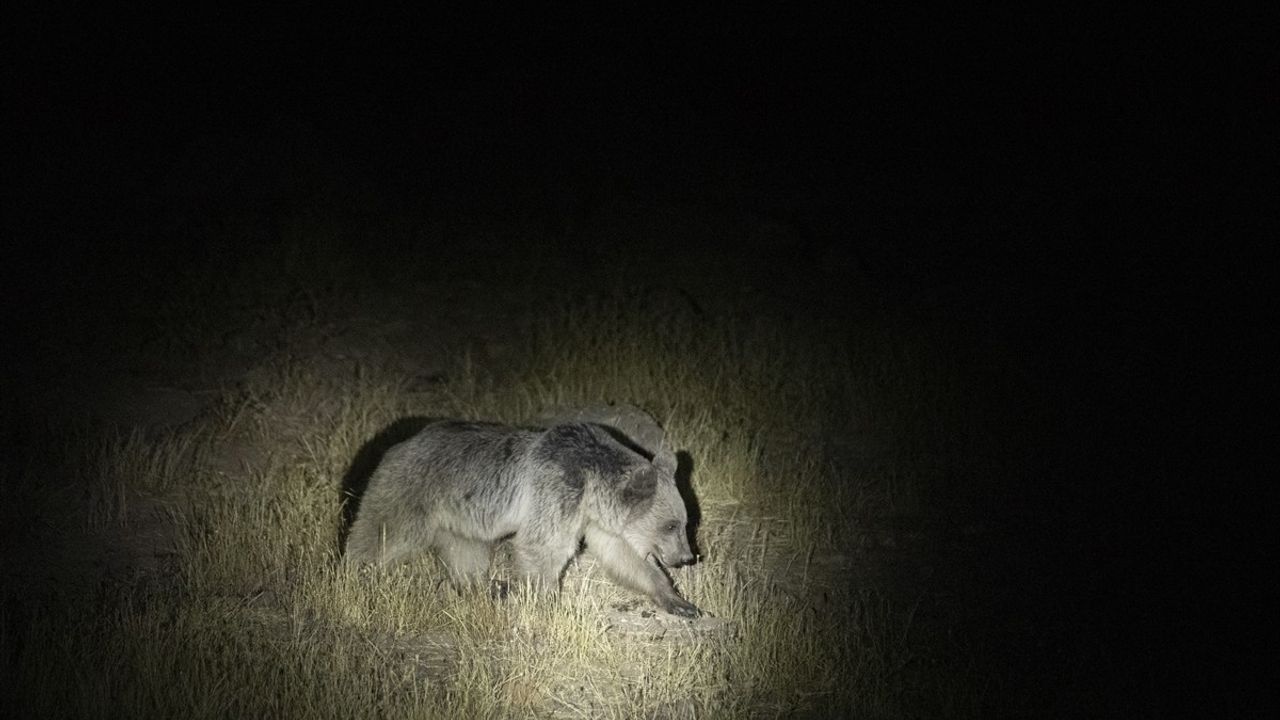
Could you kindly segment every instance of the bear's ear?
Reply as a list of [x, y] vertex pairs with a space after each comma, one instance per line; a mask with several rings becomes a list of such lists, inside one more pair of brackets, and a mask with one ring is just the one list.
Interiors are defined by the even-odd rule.
[[657, 473], [651, 465], [647, 464], [637, 468], [628, 474], [622, 490], [624, 501], [629, 504], [641, 502], [653, 496], [655, 492], [657, 483]]
[[655, 452], [653, 458], [653, 466], [668, 477], [674, 477], [677, 471], [678, 465], [677, 457], [672, 447], [663, 436], [660, 440], [659, 447]]

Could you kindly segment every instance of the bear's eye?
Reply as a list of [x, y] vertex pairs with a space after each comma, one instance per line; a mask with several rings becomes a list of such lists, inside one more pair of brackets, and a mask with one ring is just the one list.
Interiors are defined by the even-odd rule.
[[669, 533], [673, 533], [677, 531], [679, 524], [677, 521], [669, 521], [665, 527], [665, 531]]

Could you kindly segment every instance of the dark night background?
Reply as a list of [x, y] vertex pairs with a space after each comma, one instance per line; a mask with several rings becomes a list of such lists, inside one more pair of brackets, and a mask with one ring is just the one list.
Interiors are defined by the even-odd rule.
[[[1252, 418], [1275, 407], [1274, 355], [1261, 352], [1271, 277], [1263, 262], [1277, 229], [1274, 39], [1257, 17], [1154, 15], [1133, 3], [1092, 15], [1076, 9], [871, 13], [796, 18], [782, 9], [748, 20], [715, 15], [552, 18], [496, 12], [486, 18], [251, 15], [189, 12], [22, 17], [4, 29], [4, 392], [38, 397], [46, 387], [94, 376], [93, 348], [68, 353], [80, 326], [101, 331], [129, 312], [115, 298], [211, 251], [176, 232], [170, 219], [242, 211], [266, 217], [315, 200], [429, 213], [487, 213], [553, 227], [619, 195], [775, 219], [796, 232], [774, 248], [702, 247], [694, 257], [753, 255], [761, 277], [796, 314], [879, 314], [903, 323], [947, 313], [980, 319], [1044, 390], [1036, 402], [1078, 413], [1083, 472], [1066, 472], [1038, 487], [1010, 489], [1007, 502], [1057, 507], [1078, 531], [1045, 551], [1062, 561], [1060, 585], [1088, 588], [1088, 600], [1062, 599], [1114, 646], [1118, 666], [1150, 664], [1174, 697], [1275, 701], [1275, 645], [1263, 636], [1260, 609], [1276, 598], [1259, 543], [1274, 517], [1275, 487], [1250, 460], [1271, 451], [1272, 432]], [[182, 165], [193, 143], [246, 140], [259, 143], [231, 168]], [[412, 239], [360, 240], [371, 257], [415, 252]], [[609, 251], [551, 239], [547, 251], [597, 260]], [[274, 241], [269, 232], [230, 250], [248, 254]], [[700, 275], [714, 294], [717, 267], [682, 269]], [[1115, 588], [1143, 586], [1141, 601]], [[680, 238], [672, 238], [668, 256], [679, 262]], [[525, 242], [497, 234], [484, 243]]]

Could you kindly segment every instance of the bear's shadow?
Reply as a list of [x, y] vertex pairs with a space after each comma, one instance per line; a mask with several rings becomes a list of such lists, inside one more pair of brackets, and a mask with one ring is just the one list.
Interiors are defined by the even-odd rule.
[[676, 453], [677, 459], [677, 469], [675, 475], [676, 485], [682, 499], [685, 503], [687, 511], [687, 525], [686, 529], [690, 548], [696, 562], [701, 556], [700, 550], [697, 544], [697, 532], [701, 522], [701, 516], [700, 505], [692, 486], [692, 475], [694, 471], [694, 463], [691, 455], [686, 451], [681, 450]]

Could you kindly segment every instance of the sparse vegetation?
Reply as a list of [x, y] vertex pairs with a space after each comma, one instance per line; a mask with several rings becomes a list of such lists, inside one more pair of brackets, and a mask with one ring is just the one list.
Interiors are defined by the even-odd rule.
[[[788, 329], [771, 317], [709, 312], [644, 289], [595, 288], [526, 299], [533, 322], [514, 359], [479, 363], [460, 351], [434, 380], [422, 383], [374, 360], [307, 354], [307, 343], [352, 290], [329, 283], [328, 295], [258, 283], [227, 303], [225, 282], [214, 280], [179, 303], [159, 305], [164, 338], [148, 348], [168, 348], [185, 361], [194, 342], [229, 332], [194, 309], [220, 296], [228, 325], [270, 328], [277, 340], [235, 386], [221, 387], [206, 412], [188, 425], [148, 434], [87, 423], [51, 429], [12, 466], [5, 489], [64, 487], [87, 494], [82, 513], [61, 521], [57, 532], [95, 542], [125, 542], [138, 518], [137, 496], [149, 498], [148, 513], [162, 512], [171, 551], [160, 565], [106, 576], [91, 592], [39, 596], [18, 585], [5, 586], [3, 657], [14, 704], [29, 716], [188, 717], [684, 717], [976, 715], [989, 702], [976, 671], [952, 657], [942, 661], [915, 623], [913, 607], [852, 576], [848, 563], [867, 522], [920, 503], [922, 469], [891, 449], [875, 469], [852, 461], [856, 443], [887, 442], [870, 427], [918, 439], [918, 412], [947, 412], [947, 378], [886, 333], [854, 337], [847, 328]], [[598, 573], [587, 556], [570, 564], [560, 599], [549, 603], [519, 594], [505, 601], [451, 590], [433, 558], [386, 574], [355, 575], [339, 566], [344, 476], [366, 443], [398, 419], [420, 416], [455, 416], [525, 423], [546, 409], [602, 402], [632, 402], [654, 413], [689, 460], [698, 507], [698, 564], [674, 572], [682, 591], [715, 619], [704, 627], [654, 621], [639, 632], [618, 619], [652, 611]], [[290, 260], [311, 255], [287, 252], [280, 276], [298, 281]]]

